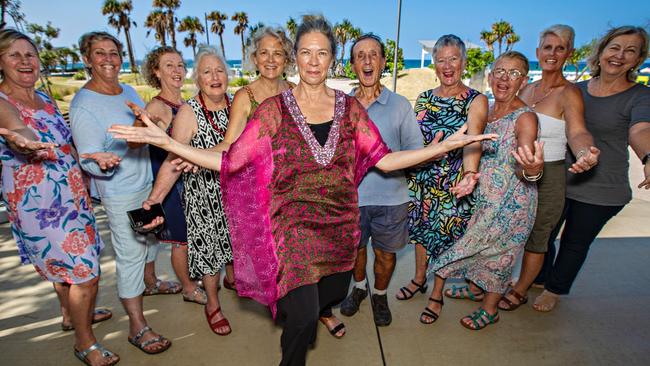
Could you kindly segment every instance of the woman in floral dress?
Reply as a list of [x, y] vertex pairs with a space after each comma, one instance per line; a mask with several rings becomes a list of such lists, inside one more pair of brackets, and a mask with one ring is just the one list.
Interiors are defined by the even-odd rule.
[[[524, 55], [514, 51], [503, 53], [496, 61], [489, 78], [496, 102], [490, 107], [486, 132], [499, 134], [497, 141], [483, 142], [483, 150], [475, 210], [464, 236], [432, 262], [430, 271], [436, 274], [434, 289], [429, 304], [419, 318], [422, 323], [430, 324], [437, 320], [443, 305], [442, 294], [445, 280], [451, 277], [467, 279], [484, 291], [481, 308], [461, 319], [461, 324], [469, 329], [478, 330], [498, 321], [497, 303], [508, 285], [516, 258], [523, 248], [534, 223], [537, 199], [536, 180], [542, 177], [543, 159], [537, 142], [538, 126], [536, 115], [515, 95], [526, 78], [529, 64]], [[466, 186], [459, 184], [451, 190], [459, 196], [467, 193]], [[519, 155], [513, 158], [513, 151], [520, 151]]]
[[53, 282], [61, 303], [64, 319], [63, 328], [67, 317], [75, 331], [75, 355], [87, 364], [98, 365], [113, 365], [119, 361], [119, 357], [101, 346], [94, 336], [91, 325], [100, 272], [99, 257], [103, 244], [96, 229], [96, 222], [73, 145], [70, 131], [57, 107], [47, 95], [34, 89], [40, 70], [37, 48], [28, 37], [16, 31], [7, 29], [0, 32], [0, 106], [3, 111], [0, 115], [0, 157], [2, 161], [2, 195], [8, 208], [11, 227], [23, 264], [31, 263], [43, 279]]

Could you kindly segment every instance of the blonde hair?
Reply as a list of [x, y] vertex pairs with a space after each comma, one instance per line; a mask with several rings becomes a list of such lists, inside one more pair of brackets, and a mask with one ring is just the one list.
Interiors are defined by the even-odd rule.
[[649, 37], [647, 31], [641, 27], [631, 26], [622, 26], [620, 27], [612, 28], [600, 39], [599, 39], [587, 61], [590, 70], [590, 74], [593, 78], [599, 76], [601, 72], [600, 63], [599, 59], [607, 45], [616, 37], [624, 35], [637, 35], [641, 38], [642, 42], [639, 52], [639, 60], [635, 66], [632, 69], [628, 70], [626, 76], [628, 80], [633, 82], [636, 80], [637, 72], [636, 74], [637, 69], [645, 60], [648, 56], [648, 49]]
[[574, 45], [575, 33], [574, 29], [570, 26], [562, 24], [555, 24], [543, 30], [540, 34], [538, 47], [541, 47], [546, 36], [550, 35], [554, 35], [560, 38], [566, 45], [569, 50], [574, 50]]
[[259, 47], [262, 39], [268, 36], [274, 38], [280, 42], [284, 51], [286, 59], [285, 71], [291, 68], [295, 62], [293, 50], [293, 43], [287, 36], [284, 29], [281, 27], [264, 27], [257, 30], [253, 35], [251, 44], [248, 48], [246, 69], [256, 71], [257, 69], [253, 61]]
[[[18, 31], [13, 29], [8, 28], [0, 30], [0, 56], [4, 54], [11, 46], [15, 41], [20, 40], [25, 40], [30, 43], [33, 47], [36, 53], [38, 54], [38, 47], [32, 39], [26, 35]], [[4, 78], [4, 73], [0, 68], [0, 78]]]

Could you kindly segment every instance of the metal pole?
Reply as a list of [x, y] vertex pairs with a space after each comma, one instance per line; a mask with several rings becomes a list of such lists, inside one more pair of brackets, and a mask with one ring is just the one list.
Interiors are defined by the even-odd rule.
[[208, 24], [207, 13], [204, 13], [205, 27], [206, 33], [206, 37], [207, 45], [210, 45], [209, 35], [210, 31], [208, 27]]
[[398, 0], [397, 25], [397, 31], [395, 45], [394, 53], [393, 68], [393, 91], [396, 92], [397, 83], [398, 61], [399, 39], [400, 34], [401, 12], [401, 0]]

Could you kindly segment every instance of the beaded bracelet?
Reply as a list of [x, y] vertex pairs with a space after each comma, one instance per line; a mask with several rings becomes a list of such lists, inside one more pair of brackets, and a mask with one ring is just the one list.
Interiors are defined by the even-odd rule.
[[529, 182], [535, 182], [539, 180], [540, 180], [543, 174], [543, 170], [539, 172], [539, 173], [533, 176], [527, 176], [525, 172], [525, 169], [522, 169], [522, 175], [525, 180]]

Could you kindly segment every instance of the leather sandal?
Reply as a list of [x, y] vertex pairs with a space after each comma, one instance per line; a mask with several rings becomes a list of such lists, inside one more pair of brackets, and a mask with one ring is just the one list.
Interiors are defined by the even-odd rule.
[[[513, 289], [509, 289], [506, 294], [502, 296], [497, 306], [500, 310], [509, 311], [513, 311], [520, 307], [528, 302], [528, 298], [522, 295]], [[506, 296], [508, 295], [513, 296], [519, 303], [515, 303]], [[501, 306], [503, 302], [506, 306]]]
[[188, 302], [193, 302], [198, 304], [203, 305], [207, 304], [207, 295], [204, 290], [197, 286], [194, 291], [193, 291], [189, 294], [184, 294], [186, 293], [182, 293], [183, 301]]
[[[94, 311], [92, 320], [92, 324], [102, 322], [111, 318], [112, 318], [112, 313], [110, 310], [101, 308], [96, 308]], [[70, 331], [74, 330], [74, 326], [71, 324], [64, 324], [62, 321], [61, 326], [61, 330], [64, 331]]]
[[[492, 315], [490, 314], [484, 309], [481, 307], [475, 311], [471, 314], [465, 317], [460, 320], [461, 325], [466, 328], [472, 330], [481, 330], [489, 325], [497, 323], [499, 320], [499, 316], [498, 312]], [[467, 319], [471, 320], [470, 325], [462, 320]]]
[[230, 282], [226, 279], [228, 278], [224, 278], [223, 283], [223, 287], [229, 290], [232, 290], [236, 292], [236, 283], [234, 279], [232, 282]]
[[153, 287], [146, 287], [143, 293], [143, 296], [149, 296], [161, 294], [176, 294], [182, 291], [182, 286], [180, 283], [172, 281], [163, 281], [158, 279]]
[[[172, 344], [170, 340], [160, 335], [151, 339], [144, 341], [142, 341], [143, 336], [148, 332], [154, 332], [149, 326], [145, 326], [132, 338], [128, 337], [127, 339], [129, 343], [136, 347], [145, 353], [150, 354], [156, 354], [161, 353], [165, 351], [170, 348]], [[159, 349], [155, 350], [148, 350], [147, 347], [156, 343], [163, 345], [163, 347]]]
[[[430, 308], [426, 306], [420, 316], [420, 322], [427, 325], [434, 324], [432, 323], [436, 322], [440, 315], [436, 313]], [[429, 301], [431, 301], [439, 304], [444, 307], [444, 302], [443, 298], [439, 299], [436, 299], [430, 296]], [[427, 317], [433, 320], [429, 322], [423, 320]]]
[[418, 292], [422, 293], [423, 294], [427, 292], [428, 286], [425, 278], [425, 281], [421, 284], [416, 283], [413, 279], [409, 282], [415, 286], [416, 286], [416, 290], [412, 291], [406, 286], [400, 288], [399, 292], [402, 296], [401, 298], [397, 296], [395, 297], [399, 300], [409, 300]]
[[[320, 321], [325, 325], [329, 332], [332, 336], [338, 339], [341, 339], [346, 334], [345, 330], [345, 323], [341, 322], [332, 328], [330, 328], [328, 324], [324, 319], [328, 319], [332, 317], [333, 317], [333, 315], [330, 317], [320, 317]], [[343, 334], [339, 336], [338, 333], [342, 330], [344, 330]]]
[[471, 292], [469, 285], [458, 286], [452, 285], [452, 288], [450, 290], [449, 288], [444, 291], [444, 296], [455, 299], [467, 299], [476, 302], [481, 302], [483, 299], [485, 294], [483, 290], [479, 293], [476, 294]]
[[116, 357], [118, 358], [106, 365], [111, 366], [117, 364], [120, 360], [119, 356], [104, 347], [100, 343], [96, 342], [85, 350], [81, 351], [76, 350], [76, 348], [73, 348], [74, 355], [82, 362], [87, 365], [92, 365], [90, 361], [87, 356], [93, 351], [98, 350], [104, 359], [109, 358]]
[[[232, 332], [229, 321], [225, 317], [213, 324], [212, 321], [221, 311], [220, 307], [209, 314], [206, 306], [204, 309], [207, 320], [210, 327], [212, 331], [216, 334], [220, 336], [226, 336]], [[225, 332], [218, 332], [218, 328], [228, 327], [228, 330]]]

